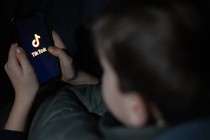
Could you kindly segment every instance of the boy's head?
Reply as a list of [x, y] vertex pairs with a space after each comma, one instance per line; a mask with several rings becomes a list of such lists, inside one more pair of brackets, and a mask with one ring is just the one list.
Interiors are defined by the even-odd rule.
[[207, 87], [209, 84], [207, 53], [205, 50], [205, 41], [207, 37], [203, 29], [205, 27], [203, 18], [195, 6], [186, 2], [157, 1], [153, 2], [149, 1], [143, 2], [136, 2], [125, 3], [99, 20], [94, 27], [94, 31], [96, 42], [97, 50], [104, 71], [103, 80], [103, 95], [108, 107], [115, 117], [127, 125], [134, 126], [139, 126], [143, 125], [150, 120], [150, 116], [156, 117], [153, 110], [159, 112], [168, 123], [172, 123], [203, 116], [208, 115], [209, 111], [206, 107], [209, 101], [209, 97]]

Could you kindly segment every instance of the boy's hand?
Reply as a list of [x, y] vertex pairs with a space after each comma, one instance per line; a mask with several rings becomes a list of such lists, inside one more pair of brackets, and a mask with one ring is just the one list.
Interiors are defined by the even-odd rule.
[[24, 131], [25, 130], [25, 126], [29, 112], [30, 110], [36, 94], [38, 90], [39, 86], [34, 70], [29, 62], [23, 49], [17, 46], [17, 44], [12, 44], [9, 52], [8, 61], [5, 65], [5, 69], [10, 79], [15, 91], [15, 100], [9, 116], [5, 126], [4, 128], [10, 130], [20, 131]]
[[53, 37], [55, 44], [56, 47], [49, 47], [48, 49], [51, 54], [59, 58], [61, 67], [62, 75], [62, 80], [67, 83], [74, 85], [91, 84], [96, 84], [98, 83], [98, 79], [95, 77], [85, 72], [78, 70], [77, 72], [73, 64], [73, 60], [71, 56], [68, 55], [65, 51], [66, 48], [64, 44], [58, 35], [54, 31], [53, 33]]
[[15, 91], [15, 99], [19, 99], [23, 101], [28, 101], [26, 100], [32, 101], [34, 98], [38, 90], [39, 86], [34, 70], [31, 65], [27, 58], [27, 57], [23, 49], [22, 48], [17, 46], [17, 44], [12, 44], [9, 52], [8, 61], [5, 65], [5, 69], [10, 79]]
[[66, 49], [65, 45], [64, 44], [56, 32], [53, 31], [52, 33], [55, 44], [56, 47], [49, 47], [48, 49], [51, 54], [59, 58], [61, 67], [62, 75], [62, 79], [63, 81], [68, 83], [70, 80], [74, 78], [76, 74], [75, 69], [73, 65], [73, 59], [67, 54], [66, 53], [64, 49]]

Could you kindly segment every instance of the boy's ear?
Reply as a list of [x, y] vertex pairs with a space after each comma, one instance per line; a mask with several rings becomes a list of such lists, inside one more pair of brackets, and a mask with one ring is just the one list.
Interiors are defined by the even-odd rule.
[[138, 127], [145, 126], [149, 118], [149, 113], [148, 109], [147, 104], [143, 97], [137, 92], [131, 91], [133, 92], [125, 93], [126, 98], [125, 96], [125, 105], [127, 114], [127, 118], [130, 123], [128, 124], [131, 124], [133, 128], [134, 127]]

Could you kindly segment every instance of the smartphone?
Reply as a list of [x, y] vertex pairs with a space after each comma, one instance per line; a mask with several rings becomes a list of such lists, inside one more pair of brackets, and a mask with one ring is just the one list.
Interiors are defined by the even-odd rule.
[[19, 45], [20, 46], [24, 49], [30, 62], [34, 69], [38, 79], [39, 83], [42, 85], [52, 80], [57, 78], [61, 75], [61, 71], [59, 61], [55, 56], [51, 55], [48, 51], [48, 47], [50, 46], [54, 46], [52, 35], [47, 26], [43, 12], [39, 11], [29, 15], [24, 16], [20, 16], [12, 18], [12, 24], [14, 25], [14, 29], [17, 41]]

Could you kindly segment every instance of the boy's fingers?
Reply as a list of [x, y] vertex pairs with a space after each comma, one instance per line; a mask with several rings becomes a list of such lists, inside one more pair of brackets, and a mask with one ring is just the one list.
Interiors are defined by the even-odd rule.
[[64, 50], [59, 48], [53, 47], [49, 47], [48, 50], [51, 54], [59, 58], [59, 59], [62, 65], [63, 64], [64, 65], [68, 63], [68, 64], [71, 63], [72, 60], [70, 56], [68, 56]]
[[15, 44], [12, 44], [9, 51], [8, 60], [6, 66], [7, 73], [11, 71], [14, 71], [15, 73], [20, 71], [21, 69], [19, 65], [19, 62], [17, 58], [16, 53], [17, 43], [13, 43]]
[[53, 39], [55, 43], [55, 46], [59, 48], [65, 49], [66, 48], [63, 42], [57, 33], [53, 30], [52, 33]]
[[18, 47], [16, 49], [16, 54], [18, 59], [21, 66], [24, 71], [27, 70], [31, 70], [32, 68], [32, 67], [28, 59], [24, 50], [22, 49], [24, 48]]
[[8, 60], [8, 65], [14, 66], [18, 64], [18, 61], [17, 61], [15, 53], [16, 53], [17, 44], [15, 43], [13, 44], [12, 44], [9, 51]]
[[8, 73], [8, 64], [7, 62], [4, 66], [5, 71]]

